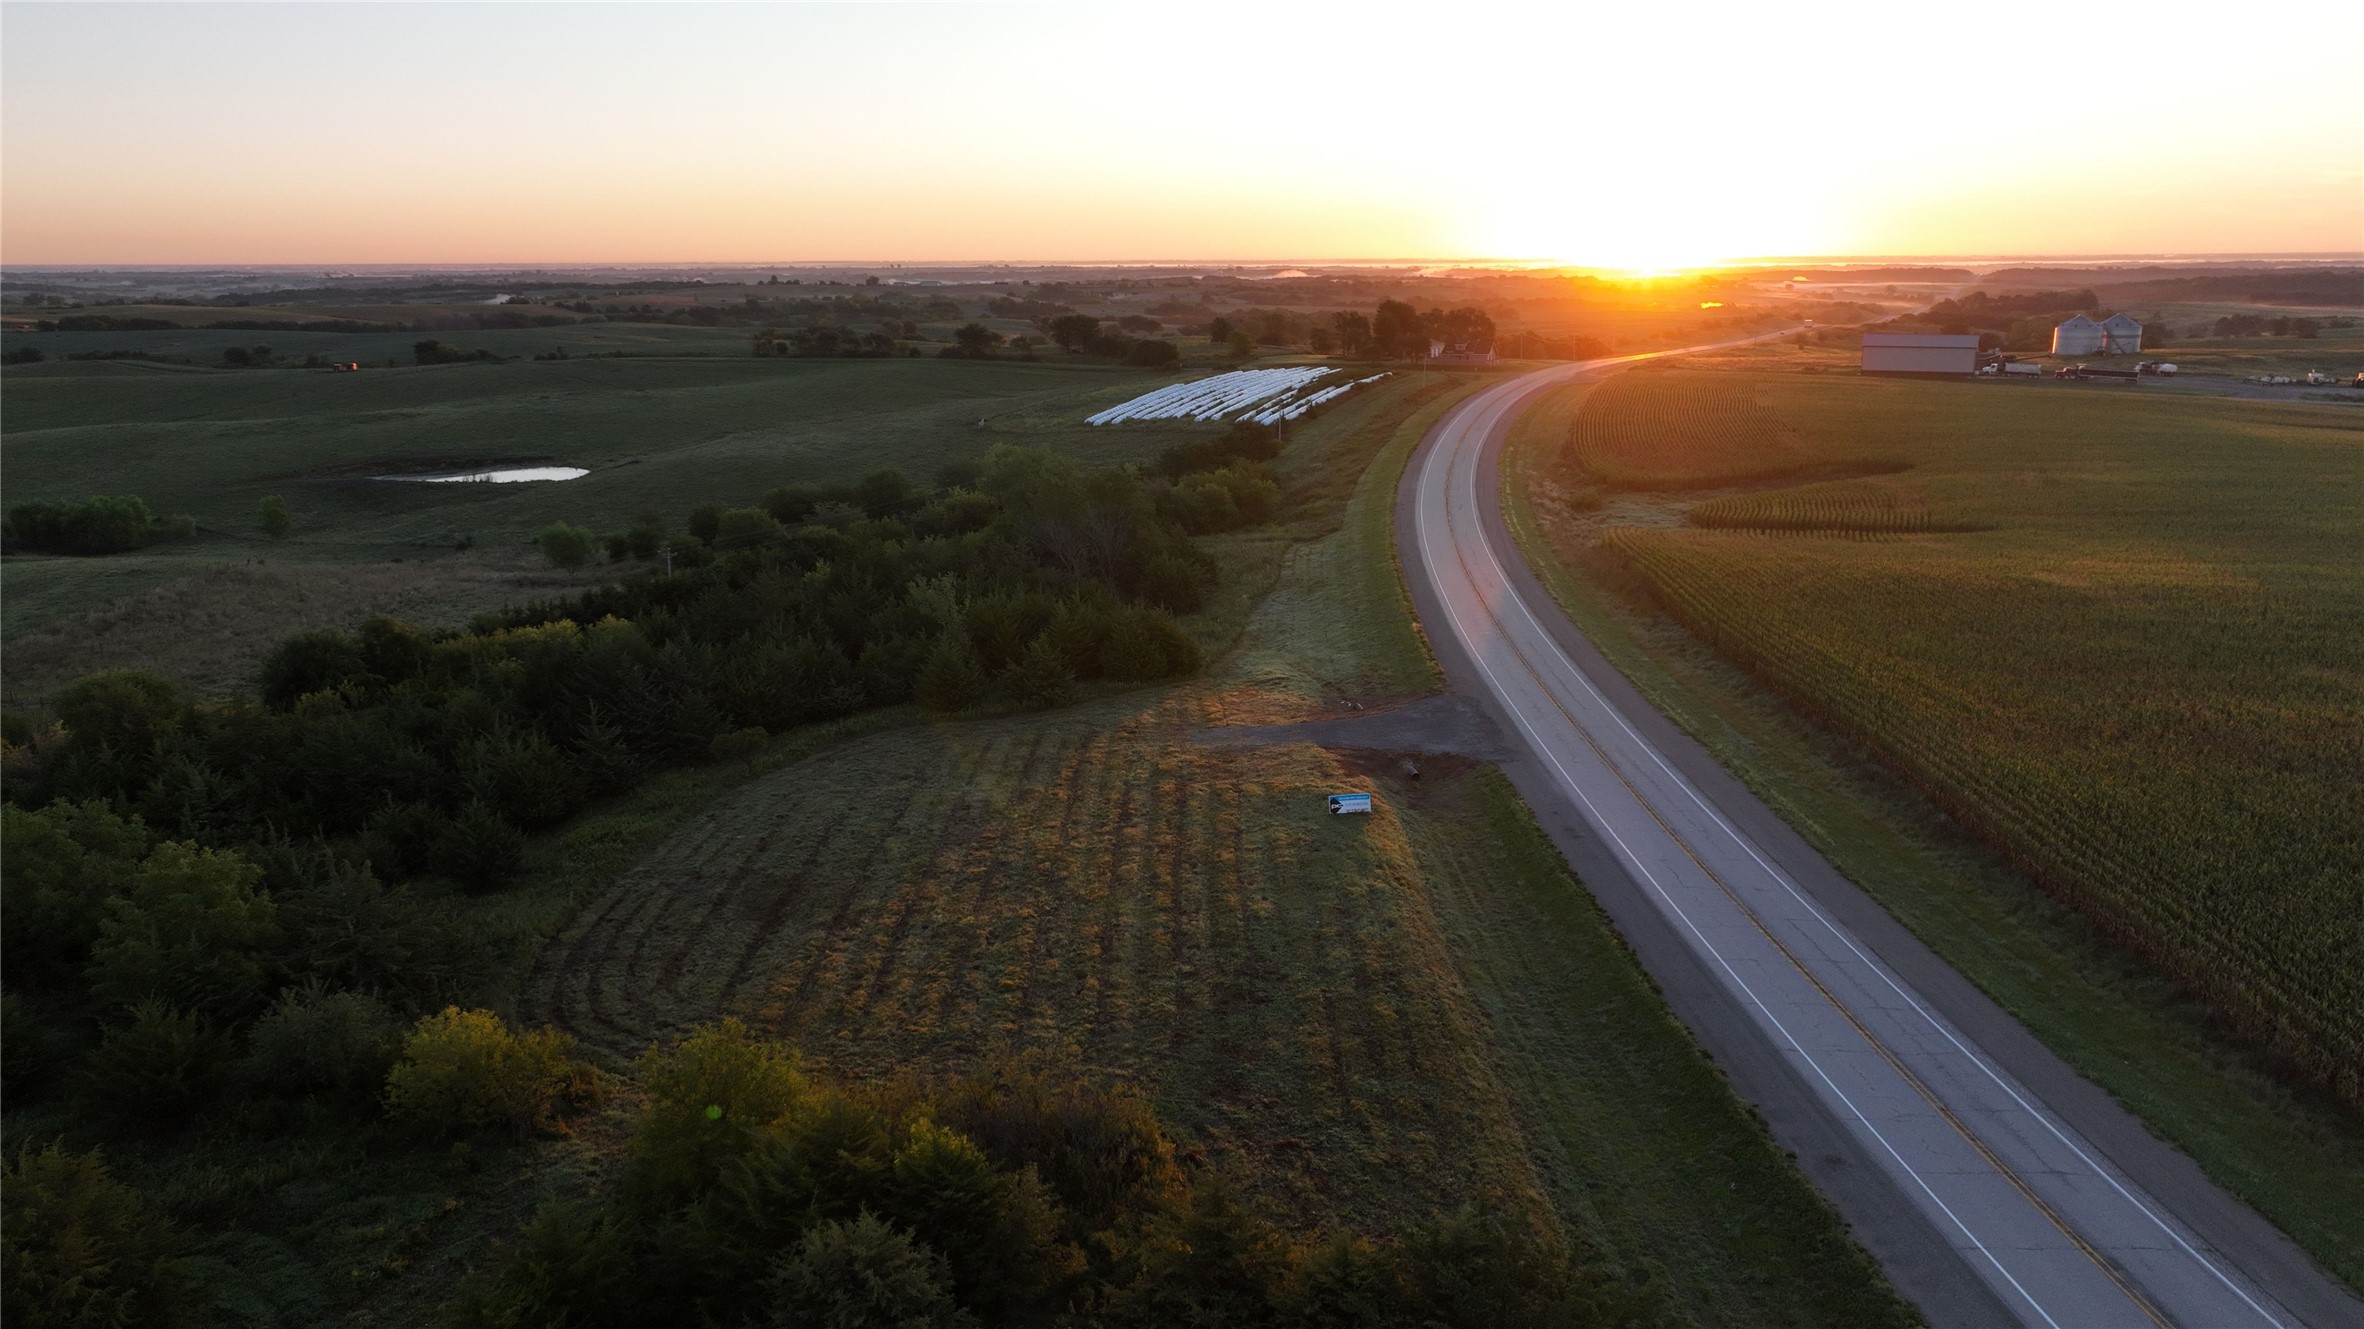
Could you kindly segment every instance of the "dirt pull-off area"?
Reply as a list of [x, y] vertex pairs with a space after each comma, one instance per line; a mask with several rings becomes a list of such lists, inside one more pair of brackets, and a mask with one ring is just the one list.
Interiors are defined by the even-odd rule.
[[1513, 751], [1493, 720], [1474, 701], [1456, 694], [1440, 694], [1376, 710], [1356, 710], [1333, 718], [1285, 724], [1229, 726], [1188, 730], [1189, 740], [1201, 746], [1230, 749], [1309, 743], [1327, 748], [1415, 754], [1456, 756], [1489, 762], [1507, 759]]

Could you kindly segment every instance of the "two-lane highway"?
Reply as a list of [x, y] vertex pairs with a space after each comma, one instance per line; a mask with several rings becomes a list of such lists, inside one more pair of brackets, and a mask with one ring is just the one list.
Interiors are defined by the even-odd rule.
[[[1560, 366], [1507, 381], [1472, 396], [1439, 423], [1408, 470], [1402, 499], [1404, 564], [1425, 624], [1457, 684], [1490, 703], [1526, 755], [1511, 773], [1548, 826], [1554, 813], [1593, 843], [1587, 879], [1600, 893], [1599, 862], [1613, 862], [1630, 919], [1638, 897], [1686, 952], [1692, 986], [1714, 989], [1677, 1010], [1697, 1026], [1710, 1006], [1727, 1013], [1719, 1037], [1729, 1044], [1740, 1027], [1769, 1051], [1755, 1071], [1727, 1066], [1752, 1098], [1777, 1068], [1796, 1081], [1786, 1091], [1824, 1113], [1823, 1135], [1846, 1140], [1873, 1174], [1833, 1199], [1858, 1230], [1906, 1218], [1926, 1225], [1922, 1246], [1959, 1257], [1953, 1270], [1891, 1270], [1939, 1323], [2016, 1322], [2055, 1329], [2224, 1329], [2302, 1324], [2271, 1284], [2306, 1264], [2275, 1247], [2280, 1262], [2261, 1275], [2245, 1269], [2126, 1172], [1922, 994], [1746, 830], [1770, 816], [1759, 806], [1741, 815], [1729, 780], [1712, 792], [1668, 757], [1664, 723], [1638, 726], [1630, 691], [1609, 685], [1596, 657], [1582, 666], [1565, 621], [1516, 564], [1500, 522], [1492, 456], [1517, 413], [1539, 393], [1610, 365]], [[2342, 1293], [2310, 1286], [2300, 1304], [2340, 1309]], [[2274, 1244], [2251, 1214], [2239, 1233], [2265, 1250]], [[1878, 1253], [1912, 1247], [1891, 1232], [1867, 1243]]]

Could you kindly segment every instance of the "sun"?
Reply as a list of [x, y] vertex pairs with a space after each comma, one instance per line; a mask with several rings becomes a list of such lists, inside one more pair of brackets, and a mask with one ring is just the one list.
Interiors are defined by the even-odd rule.
[[1538, 261], [1637, 276], [1657, 276], [1714, 266], [1733, 257], [1727, 238], [1712, 234], [1712, 225], [1663, 216], [1657, 209], [1620, 210], [1592, 205], [1565, 206], [1550, 200], [1523, 200], [1496, 213], [1477, 229], [1475, 249], [1493, 256]]
[[1532, 161], [1501, 169], [1464, 168], [1462, 193], [1467, 238], [1476, 252], [1641, 276], [1677, 274], [1768, 255], [1816, 252], [1828, 206], [1796, 175], [1755, 163], [1713, 163], [1622, 147], [1571, 161], [1558, 169], [1538, 169]]
[[1481, 249], [1506, 258], [1537, 260], [1640, 277], [1666, 275], [1716, 266], [1749, 251], [1737, 248], [1727, 219], [1694, 215], [1688, 209], [1660, 207], [1643, 198], [1622, 205], [1547, 198], [1526, 198], [1499, 209], [1479, 229]]

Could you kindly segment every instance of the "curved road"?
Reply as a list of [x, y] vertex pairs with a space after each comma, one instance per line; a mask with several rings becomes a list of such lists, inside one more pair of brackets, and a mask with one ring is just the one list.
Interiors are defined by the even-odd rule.
[[1904, 1292], [1937, 1324], [2046, 1326], [2050, 1329], [2203, 1329], [2364, 1323], [2364, 1309], [2290, 1242], [2066, 1067], [1836, 873], [1766, 807], [1646, 704], [1567, 622], [1523, 565], [1500, 517], [1496, 460], [1511, 421], [1537, 393], [1625, 362], [1556, 366], [1476, 393], [1439, 422], [1408, 469], [1399, 498], [1399, 545], [1417, 609], [1455, 685], [1488, 703], [1524, 755], [1505, 768], [1687, 1022]]

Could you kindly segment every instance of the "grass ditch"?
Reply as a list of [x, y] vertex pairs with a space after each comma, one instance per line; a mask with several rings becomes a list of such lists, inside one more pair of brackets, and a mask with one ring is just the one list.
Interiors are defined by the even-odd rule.
[[[2364, 1208], [2364, 1132], [2332, 1105], [2269, 1074], [2186, 993], [2137, 961], [1858, 747], [1821, 728], [1656, 607], [1623, 567], [1594, 550], [1605, 519], [1579, 501], [1554, 456], [1587, 389], [1579, 385], [1549, 394], [1514, 427], [1504, 463], [1505, 499], [1513, 531], [1560, 607], [1652, 702], [1708, 748], [1841, 870], [2050, 1046], [2353, 1286], [2364, 1288], [2364, 1232], [2353, 1219]], [[2042, 482], [2013, 475], [2019, 488]]]
[[1415, 840], [1440, 921], [1492, 1037], [1497, 1062], [1555, 1206], [1617, 1267], [1647, 1278], [1696, 1324], [1864, 1325], [1910, 1323], [1915, 1318], [1676, 1020], [1595, 901], [1569, 870], [1504, 776], [1485, 767], [1424, 792], [1413, 815]]

